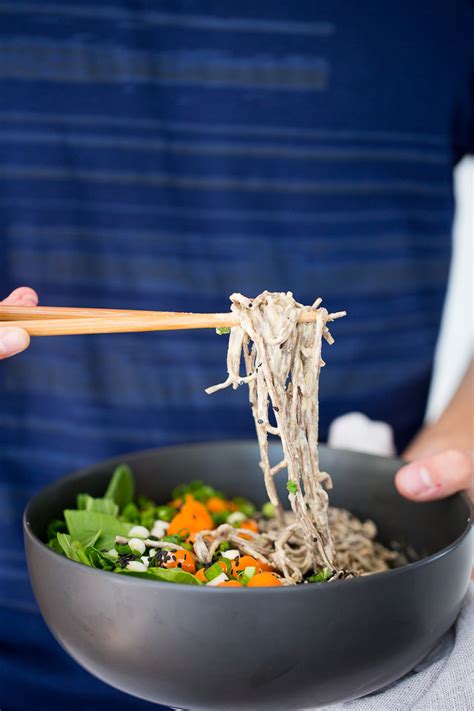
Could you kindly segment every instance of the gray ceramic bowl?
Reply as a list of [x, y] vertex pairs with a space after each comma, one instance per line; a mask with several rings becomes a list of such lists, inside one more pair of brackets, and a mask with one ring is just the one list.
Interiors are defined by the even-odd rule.
[[130, 694], [174, 707], [205, 710], [305, 709], [357, 697], [378, 689], [404, 675], [426, 655], [456, 619], [469, 583], [472, 551], [469, 523], [470, 507], [463, 494], [438, 503], [415, 504], [402, 499], [393, 488], [393, 476], [400, 461], [321, 448], [322, 466], [332, 474], [335, 487], [331, 497], [333, 505], [346, 507], [361, 517], [372, 517], [379, 526], [381, 540], [413, 547], [425, 559], [386, 573], [328, 584], [251, 590], [195, 588], [124, 577], [82, 566], [57, 555], [43, 544], [47, 522], [74, 503], [78, 491], [101, 495], [115, 463], [125, 460], [133, 467], [139, 492], [164, 502], [175, 484], [199, 477], [233, 495], [245, 495], [261, 504], [265, 499], [256, 444], [245, 442], [192, 445], [145, 452], [99, 464], [55, 482], [36, 495], [25, 511], [24, 526], [28, 565], [35, 594], [44, 617], [55, 638], [80, 665], [104, 681]]

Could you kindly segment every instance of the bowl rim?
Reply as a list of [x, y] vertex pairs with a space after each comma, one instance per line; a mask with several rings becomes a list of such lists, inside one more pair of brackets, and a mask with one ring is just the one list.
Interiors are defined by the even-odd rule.
[[[46, 555], [53, 556], [61, 565], [80, 566], [85, 574], [100, 574], [113, 577], [117, 584], [136, 586], [150, 583], [157, 591], [172, 588], [181, 592], [203, 590], [220, 593], [225, 590], [227, 595], [240, 595], [242, 590], [234, 588], [225, 588], [218, 590], [216, 586], [196, 585], [188, 585], [180, 583], [172, 583], [133, 576], [122, 575], [83, 565], [58, 554], [50, 548], [34, 533], [29, 518], [29, 510], [39, 495], [57, 487], [59, 482], [78, 480], [99, 465], [105, 466], [113, 466], [120, 462], [164, 450], [169, 451], [191, 446], [196, 447], [214, 444], [229, 444], [248, 443], [257, 444], [253, 439], [241, 439], [239, 440], [217, 440], [194, 442], [152, 448], [126, 453], [91, 464], [76, 471], [61, 477], [38, 490], [26, 505], [22, 519], [24, 536], [31, 540], [34, 545], [39, 545]], [[265, 588], [252, 588], [250, 594], [256, 595], [275, 594], [288, 594], [288, 590], [293, 590], [292, 594], [301, 594], [305, 591], [313, 590], [320, 591], [331, 589], [335, 586], [364, 584], [371, 579], [381, 580], [392, 576], [406, 574], [414, 570], [425, 567], [446, 556], [460, 545], [473, 532], [473, 504], [465, 491], [451, 495], [448, 499], [457, 498], [464, 502], [467, 512], [466, 526], [460, 535], [446, 547], [424, 558], [390, 570], [344, 580], [333, 581], [330, 586], [314, 584], [305, 584]], [[335, 451], [361, 457], [396, 462], [401, 466], [405, 463], [402, 458], [392, 456], [388, 457], [338, 448], [331, 448]], [[328, 445], [319, 445], [324, 449]], [[431, 502], [419, 502], [422, 505]]]

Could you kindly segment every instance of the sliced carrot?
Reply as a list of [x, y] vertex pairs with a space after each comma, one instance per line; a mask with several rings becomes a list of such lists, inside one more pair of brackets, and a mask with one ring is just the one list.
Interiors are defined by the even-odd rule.
[[236, 577], [240, 572], [244, 571], [246, 567], [256, 567], [258, 573], [262, 571], [261, 563], [253, 557], [248, 555], [244, 555], [234, 559], [232, 562], [231, 574]]
[[241, 583], [235, 580], [228, 580], [218, 584], [216, 587], [244, 587]]
[[230, 502], [227, 501], [218, 497], [210, 497], [206, 504], [208, 511], [212, 513], [222, 513], [230, 510]]
[[[248, 519], [239, 524], [239, 528], [245, 529], [251, 531], [255, 533], [258, 533], [258, 527], [256, 521], [252, 519]], [[240, 537], [245, 539], [248, 540], [252, 540], [252, 536], [251, 536], [244, 534], [240, 534]]]
[[263, 572], [253, 576], [248, 582], [247, 587], [263, 587], [278, 586], [282, 586], [281, 580], [273, 573], [267, 572]]
[[196, 569], [195, 560], [194, 555], [189, 551], [180, 549], [182, 550], [170, 551], [165, 560], [161, 563], [161, 567], [170, 568], [180, 568], [184, 571], [194, 574]]
[[[208, 581], [205, 575], [206, 568], [202, 566], [202, 568], [198, 570], [196, 574], [196, 578], [202, 582], [203, 582], [207, 583]], [[217, 561], [217, 562], [224, 572], [227, 574], [228, 569], [226, 564], [224, 561], [220, 560], [221, 561]]]
[[188, 496], [186, 498], [186, 502], [182, 507], [180, 511], [172, 520], [167, 530], [167, 535], [178, 534], [185, 529], [190, 534], [196, 533], [203, 530], [210, 530], [214, 528], [214, 524], [212, 518], [204, 505]]

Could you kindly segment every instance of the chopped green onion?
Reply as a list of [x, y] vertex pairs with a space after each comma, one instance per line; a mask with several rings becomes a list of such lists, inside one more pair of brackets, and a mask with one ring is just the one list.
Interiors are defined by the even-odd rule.
[[270, 502], [266, 502], [262, 507], [262, 513], [265, 517], [269, 519], [274, 517], [276, 512], [275, 509], [274, 505]]
[[240, 524], [247, 519], [245, 514], [239, 511], [231, 514], [227, 517], [227, 523], [235, 527], [240, 527]]
[[228, 541], [223, 541], [219, 546], [218, 550], [221, 552], [225, 552], [231, 549], [231, 547]]
[[160, 540], [163, 542], [167, 542], [182, 546], [183, 545], [185, 541], [185, 537], [182, 536], [177, 534], [170, 534], [172, 535], [167, 535], [163, 536]]
[[167, 522], [171, 522], [178, 510], [170, 506], [164, 505], [162, 506], [158, 506], [155, 511], [157, 519]]
[[122, 511], [121, 518], [131, 523], [135, 523], [136, 524], [140, 523], [140, 514], [137, 507], [134, 503], [129, 503], [124, 507]]
[[222, 512], [216, 513], [212, 513], [211, 516], [216, 527], [222, 524], [227, 523], [228, 518], [231, 514], [232, 512], [228, 510]]
[[217, 335], [224, 335], [230, 333], [230, 327], [218, 327], [215, 329]]
[[292, 481], [287, 481], [286, 486], [287, 489], [289, 493], [296, 494], [298, 489], [296, 482]]
[[249, 581], [253, 578], [256, 573], [256, 567], [254, 566], [247, 566], [239, 575], [239, 580], [243, 585], [247, 585]]
[[224, 557], [220, 557], [218, 560], [218, 562], [222, 563], [222, 562], [226, 565], [227, 573], [229, 576], [232, 570], [232, 561]]
[[243, 497], [237, 497], [233, 499], [233, 503], [238, 507], [238, 510], [246, 515], [246, 517], [250, 517], [257, 510], [253, 503]]
[[218, 563], [213, 564], [213, 565], [206, 569], [204, 574], [207, 580], [210, 581], [222, 574], [223, 570], [221, 565]]
[[326, 581], [332, 576], [332, 572], [329, 568], [325, 567], [318, 573], [308, 578], [308, 582], [313, 583], [325, 582]]

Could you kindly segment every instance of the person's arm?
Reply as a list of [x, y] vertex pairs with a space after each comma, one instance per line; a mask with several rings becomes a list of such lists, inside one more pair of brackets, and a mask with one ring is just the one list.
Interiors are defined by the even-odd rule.
[[[24, 350], [28, 347], [30, 340], [29, 334], [23, 329], [15, 327], [0, 326], [0, 359], [4, 359], [17, 354]], [[28, 287], [20, 287], [12, 292], [2, 303], [6, 304], [28, 306], [36, 306], [38, 303], [38, 297], [35, 291]]]
[[413, 441], [404, 454], [406, 459], [414, 460], [400, 470], [396, 477], [396, 486], [400, 493], [410, 499], [421, 501], [443, 498], [463, 489], [469, 490], [472, 499], [474, 491], [474, 360], [467, 371], [459, 387], [448, 406], [436, 423], [426, 426]]

